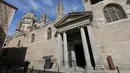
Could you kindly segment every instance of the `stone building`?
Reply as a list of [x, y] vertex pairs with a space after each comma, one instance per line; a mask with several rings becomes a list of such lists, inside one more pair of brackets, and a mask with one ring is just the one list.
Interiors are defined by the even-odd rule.
[[[34, 65], [37, 69], [43, 68], [43, 61], [44, 63], [43, 57], [52, 55], [53, 56], [52, 60], [54, 63], [54, 67], [58, 67], [56, 66], [67, 68], [79, 67], [88, 69], [93, 67], [97, 69], [107, 69], [111, 67], [115, 68], [114, 65], [119, 67], [121, 69], [129, 69], [130, 67], [130, 58], [129, 53], [130, 49], [130, 32], [129, 34], [130, 28], [129, 30], [130, 24], [130, 5], [129, 1], [125, 0], [83, 0], [84, 7], [84, 11], [82, 12], [73, 12], [66, 14], [68, 15], [63, 15], [64, 13], [64, 8], [62, 2], [61, 2], [57, 5], [56, 14], [57, 19], [50, 22], [48, 22], [47, 17], [47, 13], [44, 13], [41, 17], [40, 22], [39, 24], [37, 20], [34, 13], [29, 13], [25, 14], [22, 19], [22, 20], [26, 20], [26, 18], [30, 19], [31, 23], [22, 24], [20, 23], [24, 23], [27, 21], [20, 21], [18, 25], [18, 30], [14, 36], [13, 35], [12, 39], [8, 40], [5, 47], [28, 47], [27, 53], [26, 56], [26, 60], [32, 61], [31, 62], [31, 66]], [[23, 27], [23, 25], [27, 25], [31, 27], [28, 28], [29, 27]], [[110, 59], [110, 55], [112, 57], [113, 61], [108, 59]], [[30, 15], [32, 14], [32, 17]], [[27, 30], [22, 30], [25, 29]]]
[[15, 12], [17, 9], [17, 8], [13, 6], [2, 0], [0, 0], [0, 50], [2, 46], [6, 37], [9, 25], [11, 22]]

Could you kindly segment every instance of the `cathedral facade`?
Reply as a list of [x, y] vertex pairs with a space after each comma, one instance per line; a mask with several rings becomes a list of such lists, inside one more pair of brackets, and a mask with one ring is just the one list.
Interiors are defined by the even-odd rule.
[[130, 49], [130, 35], [129, 31], [130, 23], [130, 5], [129, 1], [125, 0], [83, 0], [84, 7], [84, 11], [82, 12], [73, 12], [69, 13], [66, 15], [64, 15], [64, 8], [62, 2], [59, 2], [57, 6], [56, 13], [56, 19], [52, 21], [48, 21], [47, 13], [43, 13], [41, 16], [40, 22], [38, 22], [38, 21], [35, 14], [34, 15], [33, 9], [30, 13], [26, 13], [22, 18], [20, 22], [18, 23], [15, 35], [5, 41], [6, 46], [4, 47], [28, 47], [28, 49], [26, 55], [26, 60], [30, 61], [31, 63], [31, 67], [33, 64], [37, 68], [43, 67], [44, 61], [43, 57], [52, 56], [52, 59], [51, 59], [55, 66], [63, 67], [68, 68], [72, 67], [75, 65], [79, 67], [85, 67], [90, 68], [88, 67], [101, 68], [110, 68], [114, 69], [113, 65], [114, 66], [118, 66], [120, 68], [126, 68], [126, 69], [130, 68], [130, 58], [129, 53]]

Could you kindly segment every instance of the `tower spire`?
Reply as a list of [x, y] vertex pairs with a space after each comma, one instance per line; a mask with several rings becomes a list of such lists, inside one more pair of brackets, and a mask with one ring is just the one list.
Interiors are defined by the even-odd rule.
[[60, 0], [58, 0], [58, 4], [60, 4]]
[[62, 0], [58, 0], [58, 3], [56, 11], [56, 18], [57, 20], [61, 19], [64, 15], [64, 9], [63, 5]]
[[34, 9], [33, 10], [32, 8], [31, 13], [34, 13]]
[[83, 0], [84, 8], [85, 11], [91, 11], [91, 2], [90, 1], [92, 0]]
[[58, 0], [58, 5], [62, 5], [62, 1], [60, 0]]

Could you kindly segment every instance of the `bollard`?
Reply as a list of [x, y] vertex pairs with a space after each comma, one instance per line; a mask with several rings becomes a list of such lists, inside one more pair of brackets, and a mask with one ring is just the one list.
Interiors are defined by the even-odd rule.
[[110, 70], [115, 70], [115, 67], [111, 56], [109, 55], [107, 58], [107, 59], [109, 66]]
[[44, 66], [44, 73], [45, 73], [45, 64]]
[[30, 69], [30, 73], [34, 73], [33, 72], [34, 65], [33, 64], [31, 71]]
[[116, 67], [118, 73], [120, 73], [120, 71], [118, 67]]
[[59, 68], [59, 64], [58, 67], [58, 73], [60, 73]]

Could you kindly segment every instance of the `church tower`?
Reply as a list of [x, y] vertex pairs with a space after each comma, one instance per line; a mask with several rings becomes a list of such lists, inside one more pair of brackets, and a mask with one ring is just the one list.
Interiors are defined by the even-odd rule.
[[98, 3], [102, 1], [105, 1], [103, 0], [83, 0], [84, 8], [85, 11], [92, 11], [92, 7], [91, 9], [92, 5], [93, 5]]
[[91, 8], [91, 4], [90, 0], [83, 0], [84, 8], [85, 11], [92, 11]]
[[61, 0], [58, 0], [58, 4], [56, 8], [56, 19], [57, 21], [61, 19], [64, 15], [64, 8], [62, 3]]
[[46, 12], [45, 12], [41, 15], [40, 22], [41, 23], [42, 21], [45, 25], [48, 21], [48, 17]]
[[35, 24], [37, 21], [36, 15], [35, 14], [33, 9], [31, 12], [27, 13], [26, 12], [19, 23], [18, 22], [17, 29], [15, 29], [19, 32], [28, 32], [32, 31], [34, 25], [35, 26], [37, 25]]

